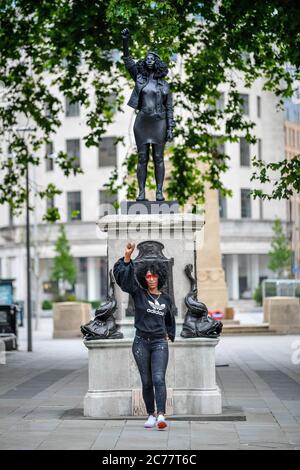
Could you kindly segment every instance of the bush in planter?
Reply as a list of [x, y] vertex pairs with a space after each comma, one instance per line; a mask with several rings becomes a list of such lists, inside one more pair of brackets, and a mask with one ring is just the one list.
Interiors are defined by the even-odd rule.
[[253, 298], [255, 301], [257, 305], [262, 306], [262, 289], [261, 285], [255, 289], [253, 294]]
[[78, 301], [77, 300], [77, 299], [76, 295], [72, 294], [67, 294], [65, 297], [65, 301], [72, 302]]
[[47, 299], [45, 299], [42, 303], [42, 309], [45, 310], [52, 310], [53, 306], [53, 305], [52, 301], [51, 301]]

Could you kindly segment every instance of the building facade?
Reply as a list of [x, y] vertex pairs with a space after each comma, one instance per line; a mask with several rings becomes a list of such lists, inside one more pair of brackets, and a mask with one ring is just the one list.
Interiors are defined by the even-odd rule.
[[[285, 158], [290, 159], [296, 156], [300, 159], [300, 100], [295, 101], [289, 100], [285, 104]], [[289, 230], [289, 236], [292, 252], [292, 268], [295, 279], [300, 279], [300, 194], [295, 191], [293, 195], [287, 203], [287, 209], [288, 219], [290, 223]]]
[[[250, 159], [254, 156], [266, 162], [278, 162], [284, 158], [284, 112], [276, 109], [277, 99], [273, 94], [262, 90], [262, 83], [258, 80], [250, 90], [243, 87], [242, 82], [238, 87], [244, 102], [243, 111], [255, 124], [254, 132], [257, 138], [257, 144], [248, 144], [242, 136], [239, 142], [226, 144], [225, 153], [231, 157], [229, 170], [222, 178], [224, 185], [233, 190], [233, 197], [224, 199], [220, 198], [220, 215], [221, 247], [223, 258], [223, 265], [228, 291], [229, 299], [235, 300], [252, 298], [253, 292], [266, 277], [273, 278], [274, 274], [268, 268], [268, 253], [271, 249], [272, 227], [275, 218], [279, 218], [287, 231], [287, 222], [286, 201], [266, 201], [250, 198], [250, 189], [259, 188], [259, 182], [250, 180], [253, 170]], [[263, 190], [269, 190], [268, 186], [264, 186]], [[226, 89], [223, 95], [226, 101]]]

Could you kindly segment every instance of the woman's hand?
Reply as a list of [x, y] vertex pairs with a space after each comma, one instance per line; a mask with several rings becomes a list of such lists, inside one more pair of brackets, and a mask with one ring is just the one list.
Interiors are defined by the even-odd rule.
[[171, 142], [173, 139], [173, 133], [172, 129], [168, 129], [167, 132], [167, 139], [165, 139], [169, 142]]
[[130, 33], [128, 28], [126, 28], [121, 31], [121, 35], [124, 40], [129, 39]]
[[128, 243], [127, 243], [124, 255], [124, 260], [126, 263], [130, 262], [131, 256], [135, 248], [135, 244], [130, 242]]

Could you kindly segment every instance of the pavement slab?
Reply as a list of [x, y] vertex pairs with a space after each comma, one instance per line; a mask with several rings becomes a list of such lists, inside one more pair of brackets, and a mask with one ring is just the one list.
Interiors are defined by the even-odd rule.
[[[116, 419], [106, 420], [88, 419], [82, 415], [83, 398], [88, 388], [88, 361], [87, 352], [80, 339], [52, 339], [52, 319], [41, 319], [41, 330], [33, 333], [33, 353], [26, 352], [26, 328], [20, 328], [20, 350], [6, 353], [6, 365], [0, 365], [0, 449], [15, 450], [19, 449], [34, 450], [60, 449], [121, 450], [251, 450], [300, 450], [300, 366], [292, 362], [293, 343], [300, 340], [300, 335], [279, 335], [223, 336], [216, 350], [217, 380], [222, 392], [223, 414], [218, 422], [212, 417], [205, 417], [201, 420], [191, 417], [174, 417], [168, 420], [168, 427], [162, 431], [155, 429], [143, 429], [144, 418]], [[244, 420], [237, 420], [239, 414]]]

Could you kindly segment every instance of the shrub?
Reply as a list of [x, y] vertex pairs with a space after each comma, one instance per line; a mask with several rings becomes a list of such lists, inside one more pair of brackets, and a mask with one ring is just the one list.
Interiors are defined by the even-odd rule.
[[45, 310], [52, 310], [53, 306], [53, 305], [52, 301], [51, 301], [47, 299], [45, 299], [42, 303], [42, 309]]
[[72, 294], [67, 294], [65, 297], [65, 301], [74, 302], [77, 300], [76, 295]]
[[254, 291], [253, 296], [254, 301], [255, 299], [256, 304], [262, 306], [262, 288], [260, 284]]

